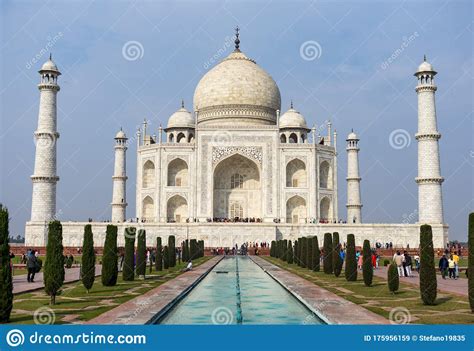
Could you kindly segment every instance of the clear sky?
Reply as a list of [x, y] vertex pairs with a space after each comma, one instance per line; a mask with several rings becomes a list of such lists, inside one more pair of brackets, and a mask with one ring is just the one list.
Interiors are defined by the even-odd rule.
[[[362, 180], [363, 221], [383, 223], [417, 222], [417, 145], [414, 135], [417, 129], [417, 101], [414, 72], [425, 54], [437, 71], [437, 108], [440, 142], [445, 220], [450, 226], [450, 238], [465, 240], [467, 236], [467, 215], [474, 208], [473, 83], [473, 1], [231, 1], [223, 2], [174, 1], [5, 1], [1, 3], [0, 156], [0, 201], [11, 209], [11, 235], [23, 234], [25, 221], [30, 217], [31, 196], [35, 146], [33, 136], [37, 123], [39, 93], [36, 86], [39, 81], [38, 71], [50, 51], [62, 73], [58, 98], [58, 125], [61, 136], [58, 142], [58, 213], [61, 220], [109, 219], [112, 188], [114, 134], [122, 127], [131, 136], [144, 118], [149, 119], [154, 132], [180, 105], [181, 97], [191, 109], [194, 88], [206, 71], [231, 51], [233, 28], [238, 24], [241, 29], [241, 49], [272, 75], [281, 90], [283, 112], [289, 107], [291, 98], [310, 126], [331, 119], [339, 134], [339, 209], [341, 217], [345, 216], [346, 168], [345, 138], [352, 128], [360, 135], [360, 165]], [[135, 144], [128, 150], [127, 217], [135, 215]]]

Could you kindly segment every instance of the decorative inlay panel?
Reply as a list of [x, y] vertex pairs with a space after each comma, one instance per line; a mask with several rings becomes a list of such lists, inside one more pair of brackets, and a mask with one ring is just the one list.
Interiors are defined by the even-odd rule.
[[262, 163], [262, 147], [253, 147], [255, 146], [250, 147], [228, 146], [222, 147], [212, 147], [212, 160], [213, 166], [217, 164], [220, 160], [234, 154], [240, 154], [249, 158], [257, 162], [261, 165]]

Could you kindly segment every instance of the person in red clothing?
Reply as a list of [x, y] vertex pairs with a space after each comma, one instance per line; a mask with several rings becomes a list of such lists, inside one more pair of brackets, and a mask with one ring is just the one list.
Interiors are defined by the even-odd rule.
[[372, 251], [372, 256], [371, 256], [373, 268], [376, 268], [376, 255], [374, 251]]

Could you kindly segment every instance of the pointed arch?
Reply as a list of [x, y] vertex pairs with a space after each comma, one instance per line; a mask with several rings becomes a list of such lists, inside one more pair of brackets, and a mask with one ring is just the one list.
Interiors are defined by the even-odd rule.
[[332, 170], [331, 166], [329, 162], [325, 160], [326, 161], [324, 161], [320, 163], [319, 172], [319, 180], [320, 188], [328, 189], [332, 189]]
[[188, 165], [182, 158], [177, 158], [173, 160], [168, 164], [168, 176], [167, 185], [169, 186], [184, 187], [188, 186]]
[[300, 223], [304, 223], [307, 217], [307, 213], [306, 200], [298, 195], [296, 195], [287, 200], [286, 207], [286, 222], [295, 224]]
[[306, 166], [304, 162], [299, 159], [294, 159], [287, 163], [286, 170], [286, 187], [307, 187], [307, 177]]
[[330, 221], [332, 218], [332, 214], [331, 216], [332, 211], [332, 207], [331, 200], [329, 199], [330, 198], [326, 196], [322, 198], [320, 202], [320, 220], [326, 221]]
[[186, 222], [188, 215], [188, 205], [186, 200], [183, 196], [179, 195], [173, 195], [167, 202], [167, 222], [174, 222], [179, 223]]
[[148, 222], [153, 221], [154, 221], [155, 213], [154, 199], [150, 196], [147, 196], [143, 199], [142, 204], [142, 219]]
[[289, 135], [288, 142], [291, 143], [298, 143], [298, 138], [296, 134], [297, 133], [292, 133]]
[[145, 188], [153, 187], [155, 184], [155, 167], [154, 163], [150, 160], [148, 160], [144, 163], [143, 167], [142, 178], [142, 187]]

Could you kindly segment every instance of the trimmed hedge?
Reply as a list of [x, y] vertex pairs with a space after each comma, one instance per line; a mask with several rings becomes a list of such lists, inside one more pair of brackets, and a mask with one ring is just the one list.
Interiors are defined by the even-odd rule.
[[157, 237], [156, 251], [155, 264], [155, 269], [158, 271], [162, 271], [163, 269], [163, 254], [162, 250], [163, 250], [161, 237]]
[[312, 242], [313, 253], [313, 257], [312, 264], [313, 262], [312, 270], [315, 271], [320, 271], [320, 251], [318, 239], [316, 235], [314, 236], [313, 236], [311, 240]]
[[87, 224], [84, 228], [84, 235], [82, 251], [82, 259], [81, 278], [83, 286], [86, 288], [87, 292], [92, 288], [94, 282], [95, 276], [95, 268], [96, 258], [94, 249], [93, 234], [91, 225]]
[[146, 231], [142, 229], [141, 228], [138, 232], [137, 241], [136, 264], [136, 272], [137, 276], [141, 276], [145, 277], [146, 269]]
[[364, 240], [363, 247], [363, 261], [362, 265], [364, 284], [369, 287], [372, 285], [373, 277], [372, 255], [370, 244], [369, 240]]
[[168, 246], [164, 246], [163, 251], [163, 267], [164, 269], [168, 269], [169, 267], [169, 250]]
[[437, 294], [437, 283], [436, 272], [434, 262], [434, 251], [432, 237], [432, 230], [431, 226], [425, 224], [420, 227], [420, 292], [422, 301], [426, 305], [434, 305]]
[[53, 221], [49, 223], [48, 240], [46, 251], [46, 259], [44, 267], [44, 281], [45, 291], [50, 297], [50, 304], [54, 305], [56, 301], [56, 297], [64, 282], [65, 275], [62, 236], [62, 224], [58, 221]]
[[354, 234], [348, 234], [347, 239], [346, 255], [345, 264], [345, 277], [347, 281], [357, 281], [357, 262], [356, 257], [355, 238]]
[[9, 239], [9, 213], [7, 208], [0, 204], [0, 323], [8, 323], [10, 318], [13, 304], [13, 289], [11, 265]]
[[122, 276], [124, 281], [133, 281], [135, 276], [134, 271], [134, 266], [135, 242], [136, 228], [130, 227], [125, 229], [125, 251], [124, 262], [122, 272]]
[[293, 248], [292, 241], [290, 240], [288, 240], [288, 245], [287, 249], [288, 255], [288, 261], [287, 259], [288, 264], [293, 264], [294, 260], [293, 253]]
[[175, 237], [176, 236], [172, 235], [168, 237], [168, 244], [170, 256], [170, 267], [172, 267], [176, 266], [176, 252], [175, 241]]
[[117, 244], [117, 226], [113, 225], [107, 225], [106, 232], [106, 236], [105, 240], [102, 261], [102, 265], [101, 278], [103, 286], [115, 286], [117, 281], [118, 273], [118, 267]]
[[399, 277], [398, 273], [397, 266], [395, 263], [391, 263], [389, 267], [387, 273], [387, 280], [388, 288], [390, 292], [395, 293], [399, 288]]
[[333, 272], [333, 263], [332, 256], [333, 252], [332, 241], [332, 237], [331, 233], [325, 233], [324, 237], [323, 252], [324, 250], [323, 263], [323, 267], [324, 273], [328, 274], [332, 274]]

